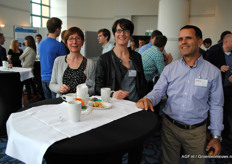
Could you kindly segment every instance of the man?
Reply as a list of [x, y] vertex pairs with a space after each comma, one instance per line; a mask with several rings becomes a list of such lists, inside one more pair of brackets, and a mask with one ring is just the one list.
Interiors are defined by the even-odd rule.
[[[222, 43], [224, 39], [224, 38], [227, 34], [231, 34], [231, 31], [223, 31], [220, 36], [220, 38], [217, 44], [214, 45], [210, 47], [211, 52], [212, 51], [216, 50], [221, 47], [222, 47], [222, 44], [224, 43]], [[209, 51], [207, 51], [206, 54], [206, 60], [207, 60], [209, 53]]]
[[221, 148], [220, 140], [221, 132], [223, 129], [222, 119], [223, 111], [222, 107], [224, 102], [220, 71], [215, 66], [204, 60], [199, 53], [199, 49], [202, 44], [202, 32], [197, 26], [187, 25], [180, 29], [179, 36], [179, 48], [183, 58], [174, 62], [173, 62], [165, 67], [157, 83], [151, 92], [137, 102], [135, 106], [147, 110], [150, 108], [153, 112], [154, 110], [153, 106], [157, 104], [166, 93], [168, 97], [166, 104], [163, 110], [164, 114], [164, 118], [162, 124], [162, 130], [161, 137], [162, 141], [163, 161], [164, 164], [178, 164], [180, 156], [180, 149], [183, 148], [186, 155], [192, 155], [191, 157], [186, 159], [187, 163], [196, 164], [205, 164], [205, 158], [197, 158], [197, 156], [205, 154], [206, 136], [206, 122], [208, 111], [210, 112], [210, 124], [209, 128], [212, 134], [212, 138], [206, 148], [206, 152], [210, 150], [210, 148], [214, 148], [214, 152], [213, 155], [219, 155]]
[[[41, 80], [40, 64], [40, 63], [35, 62], [34, 67], [34, 68], [33, 72], [34, 76], [33, 80], [36, 85], [36, 87], [41, 97], [41, 100], [44, 100], [45, 99], [43, 90]], [[36, 51], [37, 55], [36, 58], [38, 59], [40, 58], [39, 53], [39, 45], [42, 40], [42, 36], [41, 34], [37, 34], [35, 37], [36, 43]]]
[[47, 22], [47, 28], [49, 33], [47, 38], [40, 42], [39, 47], [40, 60], [41, 68], [41, 73], [42, 85], [44, 93], [45, 99], [54, 98], [56, 97], [56, 94], [50, 90], [49, 85], [51, 78], [52, 70], [55, 58], [59, 56], [66, 55], [66, 53], [64, 45], [56, 40], [56, 38], [60, 35], [62, 22], [59, 18], [53, 17], [54, 18], [50, 18]]
[[113, 49], [114, 46], [110, 43], [109, 44], [110, 37], [111, 35], [109, 30], [104, 28], [105, 29], [100, 29], [98, 32], [98, 40], [101, 45], [102, 43], [102, 49], [103, 47], [102, 54], [103, 54]]
[[139, 40], [139, 48], [141, 48], [144, 44], [145, 46], [145, 39], [142, 37], [140, 37]]
[[141, 54], [142, 58], [143, 66], [145, 77], [149, 85], [149, 91], [152, 90], [153, 86], [153, 79], [155, 76], [157, 71], [159, 77], [163, 70], [165, 65], [164, 61], [164, 57], [162, 53], [167, 42], [167, 40], [166, 36], [157, 36], [155, 42], [153, 46], [145, 51]]
[[42, 35], [40, 34], [38, 34], [35, 36], [36, 40], [36, 49], [37, 55], [39, 55], [39, 51], [38, 48], [40, 43], [42, 39]]
[[154, 45], [156, 37], [156, 36], [163, 35], [162, 32], [161, 32], [158, 30], [154, 30], [151, 35], [150, 40], [151, 41], [147, 44], [146, 44], [139, 49], [138, 53], [140, 53], [141, 54], [149, 48], [150, 48]]
[[225, 101], [224, 108], [224, 117], [225, 129], [225, 133], [232, 141], [232, 81], [229, 80], [230, 76], [231, 76], [232, 66], [232, 34], [229, 34], [225, 35], [222, 43], [221, 46], [217, 46], [217, 48], [213, 48], [208, 51], [208, 53], [207, 60], [213, 64], [221, 70], [222, 79], [222, 83], [224, 92], [224, 97]]
[[2, 61], [7, 61], [6, 50], [4, 47], [1, 46], [5, 43], [5, 38], [3, 34], [4, 33], [0, 33], [0, 66], [2, 66]]
[[139, 44], [138, 42], [139, 46], [139, 47], [134, 50], [137, 52], [138, 52], [141, 47], [145, 45], [145, 38], [143, 37], [139, 37]]
[[220, 36], [220, 39], [218, 40], [218, 44], [222, 44], [223, 41], [225, 36], [228, 34], [231, 34], [231, 31], [226, 31], [228, 30], [224, 31], [223, 31]]
[[[150, 90], [153, 88], [153, 80], [155, 83], [163, 70], [164, 66], [167, 65], [172, 62], [172, 58], [173, 60], [171, 53], [168, 53], [164, 52], [164, 49], [167, 42], [167, 40], [166, 36], [160, 35], [158, 37], [157, 35], [153, 46], [141, 54], [142, 58], [143, 66], [146, 80], [147, 80]], [[155, 81], [154, 79], [154, 77], [157, 77]]]
[[137, 49], [136, 44], [134, 38], [131, 38], [130, 41], [130, 47], [128, 47], [128, 50], [134, 50], [135, 51]]
[[212, 42], [211, 38], [206, 38], [205, 40], [204, 38], [203, 44], [207, 51], [209, 50], [212, 44]]

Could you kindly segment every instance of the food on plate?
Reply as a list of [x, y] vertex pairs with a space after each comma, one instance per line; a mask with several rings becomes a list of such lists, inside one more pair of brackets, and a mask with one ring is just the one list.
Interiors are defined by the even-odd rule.
[[104, 105], [100, 102], [94, 102], [93, 105], [93, 107], [101, 108], [105, 108], [105, 106], [102, 106]]
[[95, 97], [94, 97], [89, 100], [91, 101], [97, 101], [99, 99]]

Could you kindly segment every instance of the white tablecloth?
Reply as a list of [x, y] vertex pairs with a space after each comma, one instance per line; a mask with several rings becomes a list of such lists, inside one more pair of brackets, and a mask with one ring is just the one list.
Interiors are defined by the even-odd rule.
[[0, 67], [1, 72], [2, 71], [15, 72], [19, 72], [20, 74], [20, 80], [23, 81], [34, 77], [33, 72], [32, 74], [32, 69], [30, 68], [14, 67], [11, 69], [3, 69], [3, 67]]
[[134, 103], [126, 100], [118, 100], [112, 99], [112, 108], [99, 110], [100, 109], [95, 109], [89, 114], [81, 114], [81, 122], [70, 122], [68, 118], [68, 107], [67, 103], [63, 103], [55, 105], [47, 105], [36, 107], [31, 108], [25, 111], [11, 114], [7, 122], [8, 144], [7, 142], [6, 154], [12, 157], [20, 160], [28, 164], [38, 164], [42, 163], [43, 156], [50, 145], [57, 141], [77, 135], [98, 127], [128, 115], [142, 110], [137, 108]]

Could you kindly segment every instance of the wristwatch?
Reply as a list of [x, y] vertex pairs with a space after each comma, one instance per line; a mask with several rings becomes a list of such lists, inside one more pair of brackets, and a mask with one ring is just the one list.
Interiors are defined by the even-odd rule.
[[221, 136], [213, 135], [212, 138], [218, 139], [221, 143], [222, 141], [222, 137]]

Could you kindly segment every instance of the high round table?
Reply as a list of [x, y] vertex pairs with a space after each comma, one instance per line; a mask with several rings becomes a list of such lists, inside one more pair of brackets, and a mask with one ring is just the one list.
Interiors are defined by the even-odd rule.
[[[99, 163], [121, 163], [117, 160], [125, 153], [134, 149], [138, 146], [143, 144], [143, 142], [155, 132], [158, 127], [158, 119], [156, 114], [150, 111], [140, 111], [127, 116], [102, 126], [97, 128], [73, 137], [59, 141], [51, 145], [46, 152], [44, 158], [48, 164], [53, 163], [86, 163], [90, 164]], [[62, 102], [61, 98], [45, 100], [36, 103], [30, 104], [20, 110], [20, 111], [25, 110], [31, 107], [48, 104], [57, 104]]]

